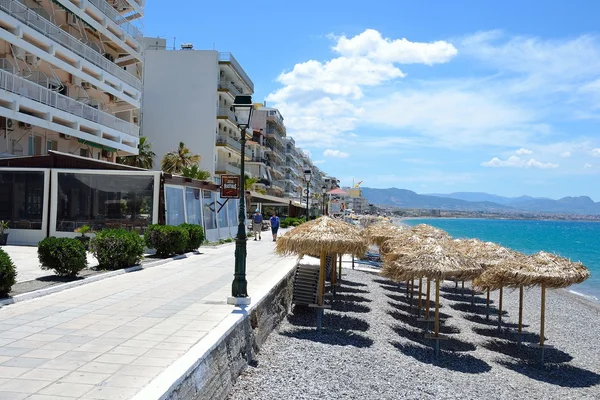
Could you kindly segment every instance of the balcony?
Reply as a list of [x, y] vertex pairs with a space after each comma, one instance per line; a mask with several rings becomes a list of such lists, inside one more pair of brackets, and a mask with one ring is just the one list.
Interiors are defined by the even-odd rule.
[[227, 172], [238, 175], [241, 173], [241, 165], [237, 163], [229, 162], [225, 165], [225, 167]]
[[219, 52], [219, 62], [227, 63], [231, 64], [233, 68], [240, 76], [245, 82], [251, 90], [252, 94], [254, 91], [254, 85], [252, 81], [241, 66], [230, 52]]
[[226, 91], [231, 93], [234, 97], [243, 94], [241, 90], [236, 87], [233, 83], [225, 81], [219, 81], [218, 85], [218, 89], [221, 91]]
[[16, 19], [22, 22], [53, 41], [62, 45], [96, 66], [111, 74], [126, 83], [139, 90], [143, 89], [141, 80], [126, 71], [74, 37], [42, 17], [22, 4], [14, 0], [0, 0], [0, 9]]
[[217, 139], [216, 140], [216, 145], [219, 146], [227, 146], [231, 148], [236, 151], [241, 152], [241, 148], [242, 148], [240, 143], [234, 139], [228, 136], [222, 135], [218, 135]]
[[87, 0], [92, 4], [105, 15], [114, 22], [125, 32], [135, 39], [140, 44], [143, 40], [143, 35], [140, 30], [139, 30], [125, 18], [112, 6], [105, 0]]
[[248, 162], [262, 163], [266, 164], [270, 161], [265, 157], [252, 157]]
[[229, 120], [237, 126], [237, 122], [236, 120], [235, 113], [228, 107], [219, 107], [218, 111], [217, 118], [222, 119], [227, 119]]
[[15, 94], [60, 110], [70, 114], [96, 123], [126, 134], [137, 137], [139, 136], [139, 128], [138, 126], [118, 118], [113, 115], [106, 113], [95, 108], [79, 102], [71, 98], [50, 90], [37, 84], [0, 69], [0, 88]]

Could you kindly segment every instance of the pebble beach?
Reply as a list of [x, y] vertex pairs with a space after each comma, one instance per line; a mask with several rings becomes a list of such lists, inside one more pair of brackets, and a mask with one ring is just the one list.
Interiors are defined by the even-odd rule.
[[[442, 286], [440, 316], [444, 321], [439, 331], [449, 338], [441, 342], [439, 358], [435, 359], [431, 341], [424, 338], [424, 323], [417, 321], [416, 308], [411, 309], [405, 286], [380, 277], [376, 270], [353, 270], [345, 267], [340, 289], [325, 314], [322, 333], [315, 332], [315, 310], [297, 306], [270, 336], [256, 357], [257, 365], [247, 368], [237, 381], [228, 398], [232, 400], [253, 399], [573, 399], [600, 399], [600, 333], [597, 329], [600, 318], [600, 306], [564, 290], [548, 290], [546, 297], [546, 344], [554, 347], [546, 350], [544, 367], [540, 366], [540, 350], [527, 345], [517, 346], [515, 328], [518, 316], [518, 291], [505, 290], [503, 304], [503, 331], [497, 332], [497, 310], [498, 292], [492, 292], [491, 317], [486, 320], [485, 295], [476, 295], [473, 307], [468, 284], [464, 292], [452, 282], [446, 281]], [[536, 288], [525, 291], [523, 343], [539, 342], [540, 314], [540, 290]]]

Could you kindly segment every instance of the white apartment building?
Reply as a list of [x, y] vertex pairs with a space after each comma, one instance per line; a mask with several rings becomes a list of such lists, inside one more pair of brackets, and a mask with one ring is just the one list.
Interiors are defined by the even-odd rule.
[[[166, 50], [166, 39], [146, 38], [144, 77], [143, 121], [142, 132], [148, 139], [156, 155], [155, 168], [160, 170], [160, 162], [165, 153], [176, 148], [181, 141], [193, 152], [201, 156], [200, 168], [209, 171], [216, 179], [221, 173], [239, 174], [241, 157], [240, 133], [235, 120], [235, 116], [231, 108], [236, 95], [244, 94], [251, 95], [254, 90], [254, 84], [232, 54], [209, 50], [194, 50], [191, 45], [183, 45], [181, 50]], [[247, 139], [252, 139], [252, 129], [247, 130]], [[253, 157], [252, 152], [247, 150], [247, 161]]]
[[0, 126], [0, 156], [41, 155], [53, 150], [114, 162], [117, 155], [137, 154], [139, 137], [138, 116], [142, 95], [142, 33], [137, 26], [144, 12], [144, 0], [0, 0]]

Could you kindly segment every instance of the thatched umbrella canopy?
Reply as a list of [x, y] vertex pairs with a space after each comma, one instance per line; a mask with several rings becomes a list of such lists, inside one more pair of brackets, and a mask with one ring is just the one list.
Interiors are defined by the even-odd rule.
[[386, 221], [380, 221], [366, 227], [362, 232], [363, 237], [371, 244], [378, 245], [376, 246], [381, 247], [383, 243], [398, 236], [402, 232], [406, 230], [401, 227]]
[[299, 256], [308, 255], [319, 257], [324, 252], [330, 254], [352, 254], [359, 257], [363, 256], [367, 250], [367, 245], [358, 228], [341, 220], [324, 216], [317, 219], [302, 224], [288, 232], [278, 239], [276, 245], [276, 253], [282, 255], [298, 254]]
[[521, 268], [513, 273], [514, 286], [544, 286], [547, 288], [564, 288], [585, 281], [590, 275], [589, 271], [581, 262], [573, 262], [557, 255], [542, 251], [530, 256], [530, 262], [526, 268]]
[[429, 237], [440, 240], [449, 239], [450, 235], [445, 231], [441, 229], [425, 224], [420, 224], [411, 228], [411, 231], [418, 235], [422, 237]]

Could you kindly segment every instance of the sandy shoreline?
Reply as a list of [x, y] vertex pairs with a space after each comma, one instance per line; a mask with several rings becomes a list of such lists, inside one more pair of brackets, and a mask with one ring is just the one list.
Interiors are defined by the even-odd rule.
[[[544, 368], [538, 366], [539, 350], [524, 346], [518, 350], [514, 335], [505, 331], [497, 333], [496, 323], [498, 292], [492, 292], [493, 311], [488, 322], [485, 317], [485, 295], [476, 296], [475, 308], [471, 306], [469, 293], [464, 297], [454, 291], [454, 283], [446, 282], [442, 288], [442, 315], [447, 318], [442, 331], [451, 339], [442, 342], [442, 353], [438, 361], [434, 361], [430, 341], [423, 339], [422, 323], [417, 322], [407, 303], [404, 287], [368, 272], [346, 270], [341, 292], [326, 313], [324, 334], [317, 335], [314, 330], [314, 317], [310, 311], [293, 313], [269, 338], [258, 356], [258, 367], [249, 369], [239, 378], [229, 398], [233, 400], [248, 399], [400, 399], [445, 399], [466, 398], [515, 399], [597, 399], [600, 392], [600, 333], [593, 329], [600, 317], [600, 305], [565, 290], [548, 290], [546, 302], [546, 343], [556, 348], [546, 350], [546, 364]], [[540, 289], [526, 290], [524, 309], [525, 341], [534, 343], [539, 340]], [[503, 326], [513, 328], [518, 316], [518, 290], [505, 290]]]

